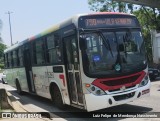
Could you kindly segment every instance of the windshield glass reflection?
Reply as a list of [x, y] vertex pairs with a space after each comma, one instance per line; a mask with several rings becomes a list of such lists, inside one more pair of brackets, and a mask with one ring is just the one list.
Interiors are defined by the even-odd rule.
[[146, 63], [145, 58], [145, 54], [144, 43], [142, 37], [141, 32], [137, 30], [125, 30], [123, 31], [105, 32], [105, 31], [100, 33], [100, 32], [83, 33], [80, 37], [85, 41], [85, 47], [82, 52], [83, 62], [86, 66], [85, 67], [87, 73], [94, 74], [112, 74], [118, 72], [130, 72], [137, 69], [144, 67]]

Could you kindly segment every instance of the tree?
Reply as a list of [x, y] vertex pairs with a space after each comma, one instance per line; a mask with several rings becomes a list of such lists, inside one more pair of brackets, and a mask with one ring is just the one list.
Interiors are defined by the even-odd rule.
[[[4, 63], [3, 54], [4, 50], [7, 48], [5, 44], [4, 46], [1, 36], [1, 33], [0, 34], [0, 68], [3, 68], [4, 67]], [[2, 21], [0, 19], [0, 32], [1, 32], [2, 26]]]
[[4, 68], [4, 58], [3, 54], [4, 50], [8, 47], [7, 46], [1, 43], [0, 44], [0, 68]]
[[98, 11], [103, 12], [105, 11], [112, 12], [110, 11], [114, 12], [118, 12], [116, 11], [123, 12], [127, 12], [127, 7], [126, 6], [127, 4], [123, 2], [116, 2], [113, 0], [88, 0], [88, 2], [90, 9], [97, 12]]
[[141, 26], [142, 26], [142, 32], [144, 37], [147, 53], [147, 57], [149, 62], [152, 62], [152, 57], [153, 59], [152, 52], [152, 48], [151, 37], [150, 30], [155, 29], [159, 32], [160, 32], [160, 12], [159, 14], [158, 10], [151, 8], [147, 7], [143, 7], [143, 6], [139, 8], [139, 10], [134, 11], [133, 14], [137, 17], [139, 21]]

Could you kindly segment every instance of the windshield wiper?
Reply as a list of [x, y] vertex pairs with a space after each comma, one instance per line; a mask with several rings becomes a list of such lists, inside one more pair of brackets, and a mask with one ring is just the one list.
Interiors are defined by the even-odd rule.
[[131, 30], [129, 28], [127, 33], [126, 31], [126, 33], [123, 37], [123, 42], [125, 46], [124, 47], [124, 52], [127, 58], [126, 44], [129, 44], [127, 43], [131, 42]]
[[[108, 48], [112, 56], [113, 57], [114, 57], [113, 54], [110, 44], [108, 39], [105, 39], [107, 38], [103, 35], [102, 31], [98, 30], [92, 30], [92, 32], [98, 32], [100, 36], [101, 36], [103, 41], [106, 48]], [[83, 28], [82, 31], [84, 32]], [[90, 29], [89, 31], [91, 31]]]
[[108, 39], [106, 39], [106, 38], [101, 31], [98, 30], [97, 32], [99, 33], [103, 40], [105, 46], [107, 47], [108, 45], [108, 48], [112, 56], [113, 57], [114, 57], [113, 54], [110, 44]]

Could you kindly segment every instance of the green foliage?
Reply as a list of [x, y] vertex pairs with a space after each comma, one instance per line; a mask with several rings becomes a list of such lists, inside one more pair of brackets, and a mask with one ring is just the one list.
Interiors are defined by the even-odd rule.
[[138, 10], [133, 12], [133, 13], [138, 19], [142, 28], [142, 32], [144, 37], [147, 53], [147, 57], [150, 63], [151, 61], [152, 63], [152, 48], [151, 37], [150, 30], [155, 29], [158, 31], [160, 31], [160, 16], [159, 12], [154, 9], [142, 7]]
[[6, 48], [7, 48], [6, 45], [5, 45], [1, 43], [0, 44], [0, 58], [3, 57], [3, 53]]
[[140, 23], [143, 27], [143, 29], [153, 29], [160, 30], [160, 22], [159, 24], [160, 20], [160, 16], [158, 12], [157, 13], [154, 9], [142, 7], [138, 10], [133, 12], [133, 14], [137, 17], [140, 22]]
[[97, 11], [95, 12], [99, 11], [103, 12], [106, 11], [111, 12], [111, 11], [115, 12], [119, 11], [120, 12], [126, 12], [127, 11], [126, 6], [127, 5], [123, 2], [118, 2], [111, 0], [88, 0], [88, 2], [89, 6], [92, 11]]
[[4, 67], [4, 63], [3, 54], [4, 50], [7, 48], [6, 45], [5, 45], [1, 43], [0, 44], [0, 68], [3, 68]]
[[4, 64], [0, 64], [0, 69], [4, 69]]

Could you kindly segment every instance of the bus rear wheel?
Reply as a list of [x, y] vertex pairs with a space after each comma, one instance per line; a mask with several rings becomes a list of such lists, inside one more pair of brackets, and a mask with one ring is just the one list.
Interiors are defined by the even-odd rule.
[[20, 95], [24, 94], [23, 93], [21, 89], [21, 87], [18, 80], [16, 80], [16, 83], [17, 93]]
[[64, 106], [62, 98], [59, 88], [57, 86], [53, 86], [51, 93], [52, 97], [51, 95], [54, 105], [55, 104], [58, 108], [63, 109], [65, 108], [65, 104]]
[[6, 84], [3, 78], [1, 80], [3, 84]]

